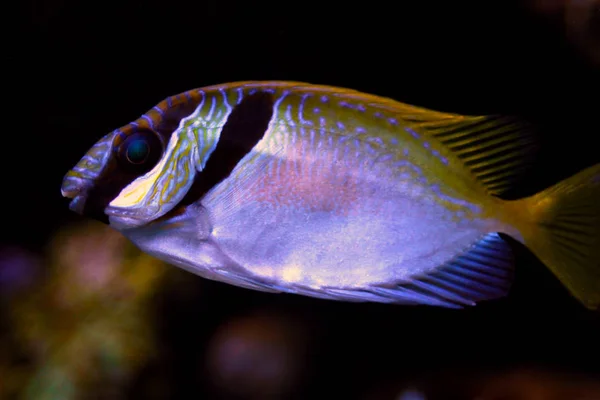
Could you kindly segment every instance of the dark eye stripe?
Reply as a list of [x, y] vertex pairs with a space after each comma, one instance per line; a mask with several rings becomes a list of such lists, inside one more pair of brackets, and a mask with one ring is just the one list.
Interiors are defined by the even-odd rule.
[[274, 100], [272, 94], [263, 91], [244, 97], [232, 110], [222, 130], [216, 147], [210, 156], [202, 172], [196, 175], [192, 186], [181, 203], [187, 206], [200, 198], [211, 189], [228, 177], [237, 164], [248, 154], [263, 137], [267, 130], [274, 111]]

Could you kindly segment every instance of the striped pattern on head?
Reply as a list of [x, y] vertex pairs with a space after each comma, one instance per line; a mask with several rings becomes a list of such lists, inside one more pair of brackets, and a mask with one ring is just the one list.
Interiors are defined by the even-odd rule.
[[[118, 217], [126, 217], [130, 225], [144, 224], [166, 214], [182, 201], [193, 184], [198, 173], [203, 171], [211, 155], [217, 147], [222, 131], [233, 111], [242, 101], [245, 95], [244, 90], [228, 90], [222, 86], [186, 92], [185, 97], [200, 99], [195, 108], [188, 116], [181, 118], [177, 127], [171, 135], [161, 160], [149, 171], [136, 179], [122, 190], [118, 196], [108, 205], [107, 214]], [[139, 119], [149, 127], [156, 125], [155, 121], [157, 110], [162, 108], [157, 106], [153, 110], [153, 117], [143, 117]], [[166, 101], [161, 103], [162, 107], [170, 103]]]

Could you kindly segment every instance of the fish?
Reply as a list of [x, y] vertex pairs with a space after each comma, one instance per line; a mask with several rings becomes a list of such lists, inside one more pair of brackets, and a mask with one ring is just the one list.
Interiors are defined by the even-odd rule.
[[134, 121], [103, 136], [65, 176], [60, 191], [70, 202], [70, 210], [111, 225], [147, 254], [202, 277], [253, 290], [274, 293], [288, 293], [330, 300], [463, 308], [506, 297], [514, 281], [515, 255], [509, 237], [531, 250], [582, 305], [593, 310], [600, 306], [600, 163], [587, 168], [531, 196], [508, 200], [506, 196], [536, 159], [536, 125], [513, 115], [463, 115], [437, 111], [352, 89], [290, 81], [243, 81], [198, 88], [167, 98]]

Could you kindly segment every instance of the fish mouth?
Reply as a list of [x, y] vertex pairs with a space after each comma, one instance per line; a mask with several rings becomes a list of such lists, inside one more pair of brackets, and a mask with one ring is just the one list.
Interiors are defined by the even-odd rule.
[[73, 197], [70, 197], [64, 196], [71, 200], [69, 203], [69, 209], [80, 215], [84, 216], [84, 209], [86, 200], [86, 196], [82, 195], [77, 195]]
[[69, 204], [69, 209], [82, 216], [86, 216], [97, 220], [108, 225], [108, 217], [104, 214], [103, 209], [104, 207], [96, 201], [89, 201], [96, 199], [90, 199], [89, 195], [94, 183], [92, 180], [79, 177], [70, 172], [64, 179], [61, 189], [62, 196], [71, 200]]
[[71, 200], [69, 204], [69, 209], [81, 215], [84, 215], [84, 208], [87, 197], [87, 192], [92, 183], [79, 177], [69, 174], [64, 178], [61, 190], [62, 196]]

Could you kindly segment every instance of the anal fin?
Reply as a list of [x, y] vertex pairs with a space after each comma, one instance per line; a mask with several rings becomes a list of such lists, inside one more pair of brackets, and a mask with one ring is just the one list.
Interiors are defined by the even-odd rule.
[[[481, 301], [497, 299], [506, 296], [511, 286], [514, 275], [514, 263], [512, 249], [497, 233], [489, 233], [474, 244], [465, 252], [430, 273], [417, 277], [410, 281], [399, 284], [395, 287], [369, 287], [369, 296], [363, 296], [363, 301], [373, 301], [373, 295], [380, 296], [380, 302], [410, 305], [427, 305], [452, 308], [461, 308], [465, 306], [472, 306]], [[356, 297], [361, 292], [353, 292], [352, 298], [356, 301]]]
[[449, 307], [457, 307], [473, 305], [480, 301], [496, 299], [504, 296], [508, 293], [514, 277], [514, 261], [511, 247], [496, 233], [489, 233], [479, 240], [468, 250], [434, 271], [405, 284], [399, 286], [402, 290], [421, 295], [429, 300], [429, 303]]

